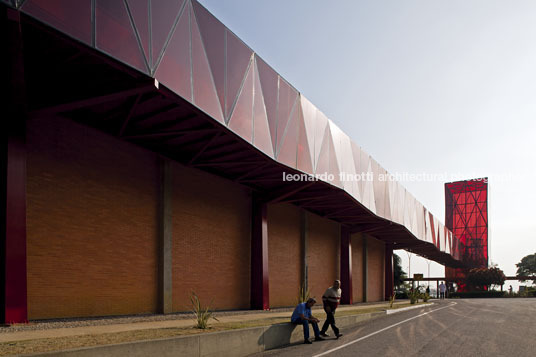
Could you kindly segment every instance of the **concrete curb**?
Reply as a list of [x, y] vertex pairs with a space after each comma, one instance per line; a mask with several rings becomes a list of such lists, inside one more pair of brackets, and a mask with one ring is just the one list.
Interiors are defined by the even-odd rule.
[[[151, 356], [175, 356], [179, 355], [192, 356], [245, 356], [303, 341], [303, 327], [285, 323], [267, 326], [211, 333], [206, 333], [190, 336], [181, 336], [170, 338], [138, 341], [109, 345], [105, 345], [60, 351], [26, 355], [25, 356], [84, 357], [115, 357], [130, 356], [134, 357]], [[386, 314], [386, 311], [377, 312], [337, 317], [337, 325], [341, 328], [350, 327], [358, 323]]]
[[396, 309], [390, 310], [386, 310], [386, 314], [392, 314], [404, 311], [420, 308], [431, 306], [435, 304], [436, 303], [428, 303], [430, 304], [422, 305], [410, 306], [408, 307]]

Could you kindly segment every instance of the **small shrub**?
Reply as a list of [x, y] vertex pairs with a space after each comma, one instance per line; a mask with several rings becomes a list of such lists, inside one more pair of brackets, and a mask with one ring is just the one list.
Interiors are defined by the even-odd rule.
[[411, 290], [409, 291], [408, 296], [410, 300], [410, 304], [413, 304], [418, 303], [419, 297], [420, 299], [421, 294], [419, 290], [419, 287], [415, 288], [417, 289]]
[[202, 305], [199, 298], [195, 292], [191, 292], [190, 299], [192, 307], [192, 311], [195, 315], [196, 327], [200, 329], [206, 329], [208, 326], [208, 320], [211, 318], [217, 321], [219, 321], [215, 316], [214, 318], [213, 313], [210, 309], [211, 302], [205, 309]]
[[394, 304], [396, 298], [396, 294], [394, 292], [390, 298], [389, 302], [390, 308], [393, 308], [393, 304]]
[[430, 298], [430, 295], [427, 293], [426, 293], [422, 294], [422, 296], [423, 302], [427, 302]]

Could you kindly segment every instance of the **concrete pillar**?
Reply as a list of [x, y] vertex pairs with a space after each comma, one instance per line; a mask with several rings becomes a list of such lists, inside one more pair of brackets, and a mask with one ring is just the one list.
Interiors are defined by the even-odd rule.
[[385, 270], [385, 300], [389, 300], [394, 292], [394, 277], [393, 250], [393, 246], [387, 243], [385, 246], [385, 266], [384, 264]]
[[301, 251], [301, 260], [302, 264], [301, 265], [302, 269], [301, 274], [301, 280], [302, 286], [307, 292], [308, 286], [308, 263], [307, 259], [308, 243], [308, 213], [304, 210], [300, 210], [300, 229]]
[[352, 258], [351, 235], [348, 229], [341, 227], [340, 236], [340, 277], [342, 289], [341, 304], [353, 304], [352, 274]]
[[269, 303], [269, 281], [268, 258], [268, 242], [267, 219], [267, 204], [254, 196], [253, 198], [252, 223], [251, 258], [251, 309], [257, 309], [268, 310], [270, 306]]
[[160, 290], [159, 294], [160, 298], [160, 307], [161, 313], [167, 314], [172, 312], [172, 240], [173, 235], [172, 228], [172, 168], [169, 160], [162, 158], [160, 160], [160, 186], [159, 209], [159, 227], [160, 255]]
[[0, 9], [0, 74], [0, 81], [4, 93], [1, 97], [2, 117], [0, 131], [0, 174], [1, 180], [0, 199], [1, 203], [0, 214], [1, 228], [0, 243], [2, 247], [0, 255], [0, 322], [7, 323], [17, 323], [26, 322], [28, 318], [27, 303], [26, 237], [26, 120], [27, 116], [23, 58], [22, 38], [19, 12], [3, 6]]
[[362, 237], [363, 251], [363, 302], [367, 302], [368, 301], [367, 297], [368, 277], [368, 250], [367, 237], [364, 233]]

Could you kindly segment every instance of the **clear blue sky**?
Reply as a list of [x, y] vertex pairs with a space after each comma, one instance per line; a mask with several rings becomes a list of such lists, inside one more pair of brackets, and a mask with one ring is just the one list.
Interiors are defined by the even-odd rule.
[[[391, 173], [447, 174], [447, 181], [490, 176], [490, 259], [509, 275], [515, 275], [515, 265], [524, 255], [536, 253], [536, 194], [534, 188], [536, 168], [536, 1], [518, 1], [468, 0], [464, 1], [410, 0], [328, 1], [307, 0], [200, 0], [205, 6]], [[436, 180], [429, 182], [403, 182], [404, 187], [444, 222], [444, 180]], [[422, 258], [411, 258], [411, 272], [427, 272], [427, 265]], [[443, 268], [433, 263], [431, 275], [443, 275]], [[407, 254], [399, 251], [407, 271]]]

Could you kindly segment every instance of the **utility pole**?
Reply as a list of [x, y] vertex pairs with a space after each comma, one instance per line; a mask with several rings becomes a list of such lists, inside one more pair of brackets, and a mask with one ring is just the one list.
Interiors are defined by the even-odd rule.
[[[430, 278], [430, 266], [431, 262], [428, 258], [427, 260], [428, 270], [428, 278]], [[428, 281], [428, 290], [430, 287], [430, 281]]]
[[[410, 252], [408, 251], [406, 251], [406, 252], [408, 256], [408, 278], [411, 278], [411, 258], [412, 256]], [[411, 286], [412, 284], [412, 288], [414, 287], [414, 283], [412, 280]]]

